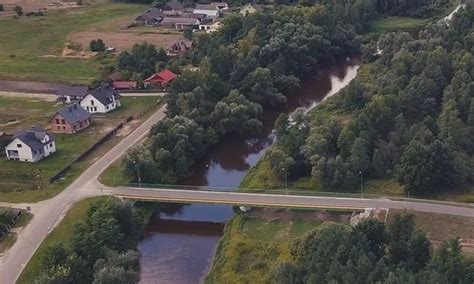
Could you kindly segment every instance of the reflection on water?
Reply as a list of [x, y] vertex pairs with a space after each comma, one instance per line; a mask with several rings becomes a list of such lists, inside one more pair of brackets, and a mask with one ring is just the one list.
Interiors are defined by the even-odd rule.
[[206, 274], [209, 269], [215, 249], [220, 238], [225, 224], [234, 214], [231, 206], [207, 205], [175, 205], [168, 208], [161, 213], [153, 217], [146, 229], [144, 239], [139, 245], [141, 270], [141, 284], [161, 283], [165, 284], [170, 283], [183, 284], [200, 282]]
[[[168, 208], [152, 219], [147, 227], [144, 239], [138, 247], [141, 254], [141, 283], [174, 283], [178, 284], [197, 283], [201, 282], [209, 270], [214, 252], [226, 221], [234, 215], [231, 206], [205, 205], [196, 205], [175, 206]], [[249, 139], [238, 137], [228, 137], [214, 147], [211, 152], [193, 166], [191, 176], [181, 181], [181, 184], [234, 188], [238, 186], [248, 170], [258, 162], [266, 150], [273, 142], [272, 128], [280, 110], [265, 109], [263, 115], [264, 128], [260, 136]], [[303, 80], [300, 88], [289, 93], [287, 106], [283, 111], [290, 113], [299, 107], [309, 110], [326, 98], [333, 95], [350, 82], [356, 75], [358, 67], [358, 59], [348, 59], [337, 62], [333, 67], [321, 70], [316, 74]]]
[[[186, 185], [221, 187], [233, 188], [238, 187], [241, 181], [245, 176], [248, 170], [258, 162], [266, 150], [273, 142], [274, 138], [272, 134], [272, 130], [275, 121], [281, 110], [277, 110], [265, 109], [263, 115], [264, 128], [260, 136], [249, 139], [235, 136], [225, 138], [218, 144], [204, 157], [193, 165], [191, 169], [192, 174], [187, 178], [182, 180], [180, 183]], [[338, 61], [333, 67], [320, 70], [319, 72], [302, 80], [301, 86], [296, 90], [289, 92], [287, 105], [284, 111], [289, 113], [298, 108], [303, 108], [307, 111], [311, 109], [325, 99], [335, 94], [342, 88], [348, 84], [356, 75], [359, 67], [357, 58]]]

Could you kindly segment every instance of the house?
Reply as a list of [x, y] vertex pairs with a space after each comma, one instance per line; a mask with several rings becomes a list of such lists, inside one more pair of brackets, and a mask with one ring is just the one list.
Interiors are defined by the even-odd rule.
[[202, 21], [199, 26], [199, 30], [201, 30], [205, 31], [210, 34], [218, 30], [222, 25], [220, 22], [213, 22], [212, 20], [208, 20], [206, 21]]
[[15, 160], [29, 162], [37, 162], [55, 152], [56, 152], [56, 146], [54, 138], [51, 134], [47, 133], [46, 130], [40, 127], [33, 127], [29, 130], [16, 133], [12, 142], [9, 143], [5, 148], [7, 159], [11, 160]]
[[112, 87], [116, 90], [132, 90], [136, 89], [138, 84], [137, 83], [136, 81], [115, 81], [113, 82], [112, 83]]
[[168, 69], [166, 69], [158, 73], [154, 74], [148, 78], [143, 81], [147, 85], [152, 85], [156, 87], [165, 87], [169, 85], [169, 84], [178, 76]]
[[54, 116], [49, 120], [49, 125], [53, 133], [75, 133], [80, 131], [86, 128], [90, 125], [91, 121], [91, 117], [90, 113], [85, 110], [78, 104], [72, 104], [74, 105], [67, 106], [56, 112]]
[[183, 4], [177, 1], [178, 0], [175, 0], [168, 2], [162, 6], [162, 10], [165, 11], [182, 11], [184, 8]]
[[88, 87], [84, 86], [61, 86], [56, 93], [58, 97], [58, 100], [68, 103], [75, 102], [80, 100], [85, 96], [87, 95], [88, 91]]
[[186, 28], [190, 28], [192, 29], [197, 28], [200, 22], [199, 19], [195, 18], [191, 18], [171, 17], [164, 17], [161, 23], [160, 22], [160, 26], [167, 27], [169, 28], [174, 27], [175, 29], [180, 31], [185, 29]]
[[215, 19], [219, 18], [220, 14], [220, 9], [212, 5], [206, 4], [197, 4], [193, 12], [195, 14], [205, 14], [207, 19]]
[[120, 99], [120, 95], [118, 91], [114, 90], [111, 86], [107, 85], [103, 85], [99, 87], [90, 91], [80, 102], [80, 106], [86, 110], [90, 113], [107, 113], [121, 106]]
[[213, 6], [217, 8], [222, 11], [228, 10], [229, 8], [228, 3], [224, 2], [211, 2], [209, 5]]
[[263, 6], [258, 5], [254, 4], [248, 4], [244, 6], [243, 6], [240, 11], [240, 14], [244, 15], [242, 16], [247, 16], [247, 15], [256, 13], [261, 12], [264, 10]]
[[153, 7], [142, 14], [136, 18], [135, 17], [134, 23], [135, 25], [144, 26], [155, 26], [159, 24], [163, 18], [164, 14], [162, 10], [157, 8]]
[[195, 47], [195, 45], [193, 41], [185, 39], [178, 39], [170, 44], [167, 49], [167, 55], [171, 57], [181, 56], [181, 55], [194, 51]]

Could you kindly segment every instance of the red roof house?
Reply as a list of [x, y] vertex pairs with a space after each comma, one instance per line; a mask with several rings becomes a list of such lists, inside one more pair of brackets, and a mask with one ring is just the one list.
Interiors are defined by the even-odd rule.
[[177, 76], [177, 75], [172, 72], [168, 69], [166, 69], [162, 71], [154, 74], [148, 78], [144, 80], [145, 83], [153, 85], [158, 85], [162, 87], [169, 85]]

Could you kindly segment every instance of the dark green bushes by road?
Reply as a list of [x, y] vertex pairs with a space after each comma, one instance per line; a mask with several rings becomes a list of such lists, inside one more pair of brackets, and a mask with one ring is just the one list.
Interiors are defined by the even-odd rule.
[[102, 199], [92, 204], [89, 208], [85, 220], [79, 220], [74, 226], [74, 231], [70, 240], [64, 240], [60, 243], [54, 243], [42, 254], [41, 263], [41, 275], [36, 278], [38, 283], [136, 283], [139, 279], [139, 261], [136, 247], [142, 234], [145, 222], [137, 209], [129, 204], [123, 203], [115, 199]]

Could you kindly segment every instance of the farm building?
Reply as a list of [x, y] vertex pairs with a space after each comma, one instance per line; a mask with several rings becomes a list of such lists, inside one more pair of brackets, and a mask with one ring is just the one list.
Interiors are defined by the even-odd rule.
[[84, 86], [61, 86], [56, 93], [58, 97], [58, 100], [68, 103], [75, 102], [80, 100], [85, 96], [86, 96], [89, 90], [88, 87]]

